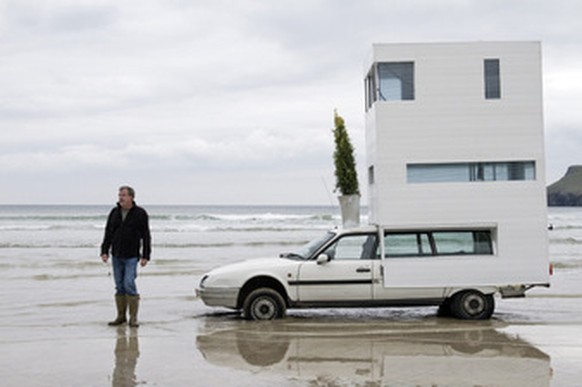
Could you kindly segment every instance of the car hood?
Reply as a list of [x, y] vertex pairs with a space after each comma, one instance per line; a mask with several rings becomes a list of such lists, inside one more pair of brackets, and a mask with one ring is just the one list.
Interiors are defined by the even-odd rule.
[[261, 258], [251, 259], [222, 266], [212, 270], [208, 274], [213, 276], [234, 273], [252, 272], [256, 274], [267, 273], [272, 273], [273, 269], [275, 271], [298, 266], [303, 261], [297, 261], [285, 258], [271, 257], [273, 258]]

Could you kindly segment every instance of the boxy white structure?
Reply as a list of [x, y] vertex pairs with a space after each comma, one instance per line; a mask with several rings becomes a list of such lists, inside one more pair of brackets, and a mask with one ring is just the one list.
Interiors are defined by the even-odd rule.
[[[532, 285], [549, 284], [549, 273], [542, 101], [541, 51], [540, 42], [476, 42], [471, 43], [397, 44], [375, 44], [365, 63], [366, 105], [366, 133], [370, 222], [379, 225], [396, 237], [392, 242], [385, 240], [384, 249], [402, 249], [399, 239], [413, 238], [419, 253], [384, 254], [384, 282], [387, 287], [493, 286], [506, 288], [506, 295], [512, 295], [511, 287], [520, 288], [519, 295]], [[460, 231], [489, 241], [490, 249], [438, 254], [432, 232]]]

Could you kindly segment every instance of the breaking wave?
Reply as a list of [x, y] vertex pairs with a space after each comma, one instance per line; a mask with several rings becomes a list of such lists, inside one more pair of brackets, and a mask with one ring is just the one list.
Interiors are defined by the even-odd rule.
[[550, 238], [550, 243], [553, 244], [574, 245], [582, 245], [582, 239], [580, 239], [572, 237], [566, 237], [564, 238]]
[[552, 265], [555, 270], [559, 270], [564, 269], [564, 270], [571, 269], [575, 269], [582, 268], [582, 260], [570, 260], [566, 261], [557, 261], [552, 263]]

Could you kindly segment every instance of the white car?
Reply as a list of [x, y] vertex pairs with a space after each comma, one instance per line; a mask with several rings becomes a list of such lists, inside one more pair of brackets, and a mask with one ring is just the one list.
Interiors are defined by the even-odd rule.
[[[418, 286], [418, 277], [433, 278], [430, 271], [436, 261], [455, 266], [455, 260], [490, 260], [495, 254], [495, 233], [485, 228], [401, 230], [387, 230], [374, 226], [368, 226], [355, 229], [332, 230], [292, 253], [281, 254], [280, 258], [255, 259], [224, 266], [213, 270], [203, 276], [196, 292], [206, 305], [224, 307], [242, 311], [245, 318], [256, 320], [266, 320], [284, 317], [287, 308], [334, 307], [439, 306], [439, 315], [449, 315], [462, 319], [489, 319], [494, 310], [494, 293], [500, 293], [505, 297], [522, 297], [531, 286], [521, 285], [501, 286], [497, 284], [460, 285], [456, 283], [444, 286], [435, 282], [426, 286]], [[385, 283], [385, 279], [392, 281], [383, 271], [394, 272], [396, 262], [424, 261], [429, 263], [423, 273], [419, 270], [414, 272], [411, 286], [390, 286]], [[456, 273], [457, 277], [463, 278], [462, 274]]]

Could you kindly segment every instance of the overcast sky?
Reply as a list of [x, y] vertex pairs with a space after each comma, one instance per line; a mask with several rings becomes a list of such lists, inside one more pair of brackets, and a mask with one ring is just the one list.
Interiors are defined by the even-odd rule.
[[544, 104], [548, 184], [559, 178], [570, 164], [582, 164], [582, 4], [576, 0], [482, 0], [377, 0], [231, 0], [0, 0], [0, 204], [107, 204], [115, 201], [119, 184], [133, 184], [140, 204], [335, 204], [331, 132], [334, 108], [343, 116], [356, 149], [361, 186], [366, 186], [363, 93], [363, 62], [373, 43], [538, 40], [542, 42], [544, 77]]

